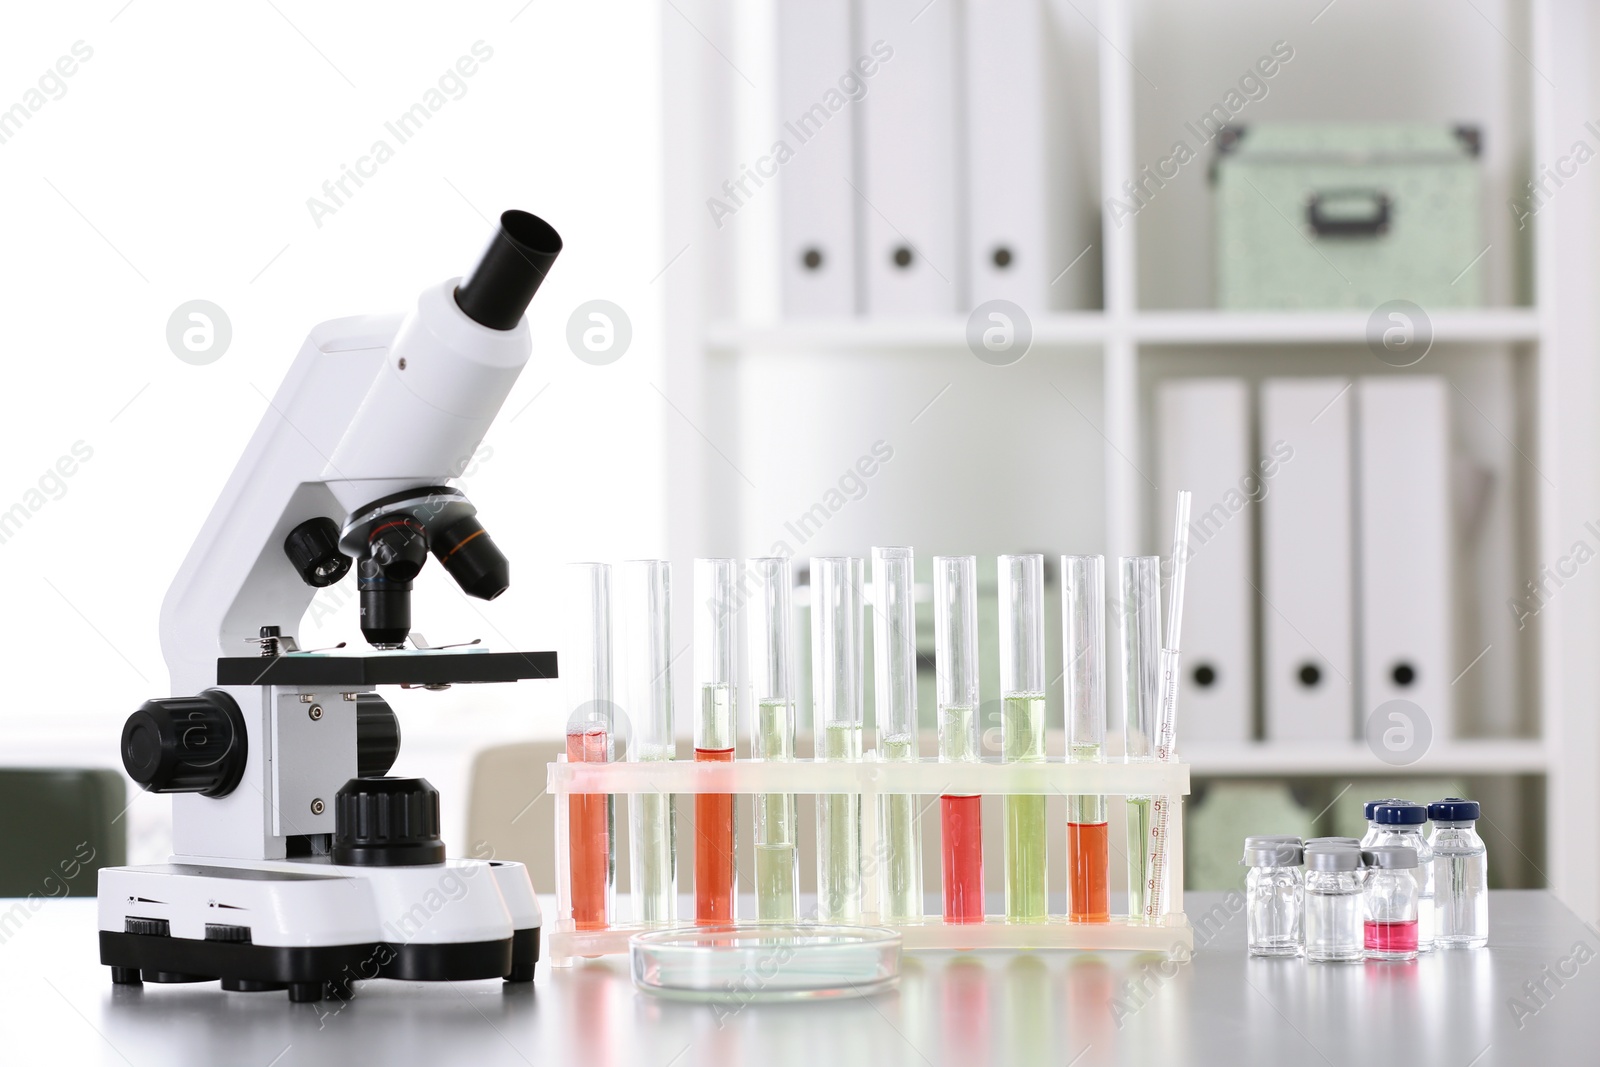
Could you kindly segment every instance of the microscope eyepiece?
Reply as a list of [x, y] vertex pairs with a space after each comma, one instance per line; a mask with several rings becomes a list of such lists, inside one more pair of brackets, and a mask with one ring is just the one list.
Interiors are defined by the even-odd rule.
[[432, 551], [464, 592], [479, 599], [493, 600], [509, 587], [509, 562], [477, 519], [469, 516], [433, 536]]
[[538, 217], [520, 210], [508, 210], [502, 214], [499, 227], [473, 271], [456, 289], [455, 298], [458, 308], [479, 324], [497, 330], [515, 329], [562, 247], [562, 240], [553, 227]]

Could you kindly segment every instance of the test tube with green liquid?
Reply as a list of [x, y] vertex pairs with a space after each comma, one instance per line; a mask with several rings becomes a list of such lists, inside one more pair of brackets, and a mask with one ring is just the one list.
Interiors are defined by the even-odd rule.
[[[913, 762], [919, 760], [916, 695], [916, 660], [913, 550], [907, 547], [873, 547], [875, 705], [880, 759]], [[884, 921], [900, 923], [921, 921], [923, 914], [920, 826], [916, 794], [881, 794], [879, 809], [880, 841], [884, 854], [879, 858], [880, 886], [879, 912]]]
[[[792, 578], [790, 561], [784, 557], [753, 558], [748, 564], [754, 599], [749, 618], [748, 660], [756, 712], [751, 744], [753, 760], [793, 761], [795, 757], [795, 734], [791, 647]], [[798, 887], [796, 799], [792, 794], [760, 794], [753, 796], [757, 919], [764, 922], [792, 922], [796, 920]]]
[[[1104, 559], [1100, 556], [1061, 556], [1064, 665], [1068, 759], [1074, 763], [1098, 763], [1104, 761], [1105, 721]], [[1073, 794], [1068, 796], [1069, 921], [1079, 922], [1105, 922], [1109, 920], [1108, 887], [1109, 866], [1107, 804], [1104, 795]]]
[[[818, 760], [857, 761], [861, 759], [864, 710], [863, 560], [857, 557], [812, 557], [810, 565], [810, 578], [815, 755]], [[861, 920], [862, 874], [862, 801], [860, 793], [831, 793], [818, 796], [818, 919], [823, 922], [855, 924]]]
[[[635, 560], [622, 563], [620, 578], [627, 657], [628, 705], [632, 727], [629, 751], [630, 761], [646, 762], [676, 758], [670, 628], [671, 602], [671, 563], [661, 560]], [[631, 796], [632, 825], [631, 856], [635, 918], [644, 924], [669, 925], [677, 921], [676, 809], [673, 795], [651, 792]]]
[[[1046, 715], [1043, 612], [1043, 556], [1038, 554], [1000, 556], [998, 561], [1000, 678], [1002, 701], [1002, 755], [1004, 762], [1043, 762], [1045, 758]], [[1005, 838], [1005, 903], [1008, 922], [1044, 922], [1047, 918], [1046, 879], [1047, 840], [1045, 796], [1041, 795], [1006, 795], [1003, 806]]]
[[[1123, 737], [1126, 762], [1149, 762], [1155, 759], [1155, 739], [1157, 734], [1160, 643], [1160, 559], [1156, 556], [1118, 557], [1120, 596], [1119, 617], [1121, 677], [1123, 696]], [[1128, 915], [1135, 922], [1145, 915], [1150, 880], [1147, 859], [1151, 830], [1152, 796], [1130, 796], [1125, 799], [1127, 821]]]

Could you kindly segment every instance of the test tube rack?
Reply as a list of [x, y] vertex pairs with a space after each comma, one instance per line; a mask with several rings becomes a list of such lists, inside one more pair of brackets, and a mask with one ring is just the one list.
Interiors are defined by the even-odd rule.
[[[544, 928], [551, 966], [568, 967], [578, 958], [627, 953], [630, 935], [651, 928], [638, 923], [615, 923], [602, 929], [576, 929], [571, 919], [567, 798], [581, 794], [798, 794], [856, 793], [862, 796], [862, 856], [878, 856], [877, 799], [882, 794], [1071, 795], [1160, 796], [1172, 802], [1190, 793], [1190, 768], [1182, 761], [1069, 763], [1059, 758], [1038, 763], [883, 761], [870, 752], [859, 762], [738, 760], [720, 763], [685, 760], [595, 763], [559, 761], [549, 764], [547, 789], [555, 801], [557, 915]], [[878, 921], [875, 877], [862, 877], [862, 925], [895, 929], [907, 950], [1131, 950], [1183, 956], [1193, 949], [1193, 931], [1183, 911], [1182, 818], [1176, 818], [1169, 825], [1169, 909], [1158, 923], [1114, 914], [1109, 922], [1079, 923], [1057, 915], [1042, 923], [1014, 923], [992, 914], [983, 923], [947, 924], [936, 911], [915, 925]], [[986, 861], [1000, 862], [1000, 841], [986, 847]], [[681, 916], [678, 925], [692, 925], [693, 915]], [[690, 850], [693, 838], [680, 838]], [[691, 861], [680, 856], [680, 870]]]

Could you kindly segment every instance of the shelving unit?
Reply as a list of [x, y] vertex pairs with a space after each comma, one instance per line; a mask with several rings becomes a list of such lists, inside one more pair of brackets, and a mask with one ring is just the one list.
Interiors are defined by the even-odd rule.
[[[907, 488], [871, 489], [809, 544], [788, 543], [802, 557], [825, 537], [865, 552], [868, 537], [910, 538], [924, 551], [988, 551], [947, 516], [951, 487], [969, 487], [993, 521], [1036, 531], [1047, 518], [1057, 540], [1037, 548], [1120, 554], [1161, 550], [1154, 492], [1139, 467], [1151, 451], [1149, 389], [1160, 374], [1241, 373], [1242, 360], [1280, 368], [1294, 358], [1345, 373], [1408, 373], [1377, 365], [1366, 348], [1367, 315], [1359, 312], [1231, 312], [1194, 306], [1210, 223], [1177, 193], [1119, 224], [1104, 213], [1100, 236], [1080, 271], [1099, 259], [1101, 306], [1035, 314], [1033, 351], [1018, 365], [1016, 423], [1050, 418], [1053, 437], [1022, 437], [1015, 426], [961, 428], [975, 443], [967, 456], [934, 438], [924, 411], [941, 397], [998, 389], [967, 354], [964, 317], [784, 321], [776, 310], [776, 274], [758, 268], [775, 243], [775, 197], [741, 216], [739, 233], [708, 234], [702, 201], [764, 138], [774, 110], [770, 3], [695, 0], [665, 19], [668, 138], [666, 255], [690, 249], [667, 273], [670, 378], [663, 388], [685, 417], [669, 446], [672, 554], [762, 554], [843, 461], [805, 433], [805, 374], [860, 374], [859, 396], [871, 397], [891, 380], [912, 397], [880, 412], [858, 397], [837, 418], [860, 423], [861, 446], [880, 434], [916, 464], [909, 442], [936, 455]], [[1508, 548], [1478, 581], [1491, 608], [1521, 594], [1522, 583], [1565, 555], [1600, 511], [1600, 443], [1592, 426], [1597, 393], [1596, 244], [1600, 231], [1591, 183], [1570, 182], [1519, 234], [1501, 207], [1539, 167], [1568, 153], [1594, 106], [1589, 74], [1592, 14], [1580, 0], [1509, 0], [1482, 8], [1349, 2], [1322, 11], [1239, 0], [1200, 12], [1164, 0], [1100, 0], [1096, 6], [1052, 4], [1058, 30], [1095, 55], [1096, 130], [1073, 144], [1111, 191], [1134, 177], [1169, 117], [1198, 114], [1237, 72], [1239, 50], [1289, 38], [1301, 55], [1251, 116], [1317, 119], [1413, 117], [1467, 107], [1487, 128], [1488, 307], [1432, 313], [1434, 347], [1421, 369], [1502, 392], [1509, 423], [1475, 427], [1486, 439], [1501, 438], [1516, 467]], [[1525, 841], [1562, 843], [1533, 860], [1559, 894], [1588, 918], [1600, 917], [1600, 760], [1600, 613], [1591, 594], [1561, 592], [1506, 646], [1493, 687], [1473, 675], [1492, 727], [1472, 726], [1483, 737], [1443, 738], [1412, 768], [1387, 766], [1360, 746], [1307, 748], [1263, 743], [1185, 750], [1196, 777], [1448, 775], [1538, 779], [1543, 808], [1522, 813]], [[1395, 95], [1376, 67], [1316, 49], [1330, 40], [1390, 53], [1409, 49], [1450, 76], [1416, 83], [1409, 97]], [[1002, 511], [992, 464], [1043, 442], [1046, 450], [1025, 473], [1042, 490], [1032, 510]], [[762, 435], [781, 432], [796, 451], [826, 454], [808, 467], [776, 465]], [[1293, 78], [1323, 79], [1305, 111], [1268, 113], [1295, 99]], [[1435, 49], [1417, 48], [1417, 20], [1438, 19]]]

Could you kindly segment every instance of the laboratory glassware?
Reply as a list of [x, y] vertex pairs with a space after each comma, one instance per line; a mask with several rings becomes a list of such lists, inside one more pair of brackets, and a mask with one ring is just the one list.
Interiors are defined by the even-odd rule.
[[1382, 804], [1390, 804], [1407, 803], [1403, 798], [1387, 798], [1380, 800], [1370, 800], [1365, 802], [1363, 806], [1364, 817], [1367, 822], [1367, 829], [1359, 842], [1361, 848], [1365, 849], [1373, 847], [1377, 842], [1383, 830], [1377, 822], [1375, 816], [1375, 809]]
[[1397, 845], [1377, 845], [1360, 853], [1367, 870], [1363, 893], [1364, 907], [1364, 949], [1366, 958], [1385, 960], [1415, 960], [1418, 953], [1419, 882], [1415, 875], [1419, 860], [1413, 847]]
[[[748, 661], [751, 673], [752, 695], [756, 711], [751, 747], [754, 760], [793, 761], [796, 755], [791, 647], [792, 578], [790, 561], [783, 556], [752, 559], [748, 565], [755, 598], [749, 621]], [[753, 797], [757, 920], [764, 922], [793, 922], [797, 919], [798, 875], [796, 798], [791, 794], [758, 794]]]
[[[1124, 759], [1129, 762], [1153, 761], [1158, 724], [1159, 690], [1160, 559], [1156, 556], [1118, 557], [1120, 598], [1116, 606], [1121, 644], [1121, 674], [1123, 697], [1123, 735]], [[1149, 795], [1125, 797], [1128, 915], [1136, 919], [1145, 916], [1149, 875], [1147, 866], [1152, 799]]]
[[[610, 762], [615, 721], [613, 697], [610, 597], [610, 565], [602, 563], [574, 563], [567, 567], [572, 620], [571, 645], [562, 661], [571, 713], [566, 728], [566, 754], [569, 762]], [[572, 921], [578, 929], [592, 930], [607, 927], [613, 914], [615, 844], [614, 827], [614, 797], [604, 793], [571, 797], [568, 804], [569, 870]]]
[[[1106, 720], [1104, 606], [1104, 560], [1103, 556], [1061, 556], [1064, 669], [1068, 758], [1073, 763], [1103, 763]], [[1107, 799], [1104, 795], [1071, 795], [1067, 797], [1068, 816], [1069, 920], [1080, 922], [1109, 922], [1109, 853]]]
[[[1179, 686], [1181, 624], [1190, 533], [1189, 522], [1192, 493], [1180, 490], [1176, 500], [1166, 638], [1160, 653], [1160, 697], [1156, 757], [1163, 762], [1176, 759], [1176, 731], [1175, 720]], [[1175, 859], [1171, 855], [1170, 825], [1175, 797], [1159, 796], [1153, 799], [1146, 865], [1148, 872], [1145, 911], [1146, 921], [1158, 921], [1169, 910], [1167, 864]]]
[[[736, 564], [733, 559], [695, 559], [694, 593], [697, 603], [694, 617], [695, 683], [698, 705], [694, 729], [695, 760], [727, 763], [734, 760], [737, 713], [735, 615]], [[698, 793], [695, 799], [695, 864], [696, 922], [703, 925], [729, 923], [735, 918], [735, 803], [732, 794]]]
[[1413, 872], [1419, 883], [1420, 900], [1419, 905], [1418, 950], [1425, 953], [1433, 949], [1435, 912], [1434, 864], [1432, 850], [1421, 830], [1428, 818], [1428, 806], [1408, 801], [1395, 801], [1376, 804], [1373, 813], [1380, 829], [1373, 846], [1401, 845], [1413, 848], [1418, 855], [1418, 866]]
[[[875, 689], [879, 755], [883, 760], [916, 762], [919, 758], [916, 694], [916, 667], [914, 553], [910, 547], [876, 547], [872, 549]], [[881, 794], [879, 800], [880, 845], [884, 854], [877, 859], [880, 876], [879, 912], [886, 922], [920, 922], [923, 913], [920, 820], [917, 794]]]
[[1359, 961], [1364, 955], [1363, 920], [1363, 863], [1361, 851], [1353, 846], [1341, 844], [1308, 843], [1304, 851], [1305, 881], [1304, 947], [1307, 960], [1323, 962]]
[[[1003, 555], [998, 558], [1000, 683], [1002, 700], [1002, 755], [1005, 762], [1041, 762], [1045, 760], [1046, 715], [1043, 608], [1043, 557], [1037, 554]], [[1047, 917], [1046, 882], [1047, 856], [1046, 800], [1043, 795], [1006, 795], [1003, 802], [1005, 838], [1005, 915], [1010, 922], [1044, 922]]]
[[1428, 842], [1433, 854], [1434, 883], [1435, 945], [1441, 948], [1478, 948], [1487, 944], [1488, 926], [1487, 854], [1485, 844], [1474, 828], [1482, 812], [1478, 802], [1459, 798], [1447, 798], [1429, 805], [1428, 814], [1434, 825]]
[[[814, 733], [817, 760], [860, 761], [864, 718], [863, 662], [864, 658], [863, 601], [864, 562], [860, 557], [811, 557], [810, 574]], [[818, 921], [848, 924], [860, 922], [862, 890], [862, 799], [860, 793], [826, 793], [817, 797], [818, 845]]]
[[[976, 592], [976, 556], [933, 557], [936, 682], [939, 758], [941, 762], [979, 762], [979, 685]], [[946, 794], [941, 796], [942, 886], [944, 919], [948, 923], [981, 923], [984, 919], [983, 860], [980, 795]]]
[[1302, 870], [1304, 847], [1297, 838], [1255, 836], [1246, 838], [1242, 863], [1246, 868], [1247, 947], [1250, 955], [1270, 957], [1297, 956], [1302, 950], [1302, 920], [1305, 903], [1305, 884]]
[[[671, 563], [661, 560], [635, 560], [622, 563], [620, 589], [627, 646], [628, 705], [631, 724], [629, 756], [633, 762], [668, 761], [676, 758], [670, 627], [671, 603]], [[631, 796], [632, 829], [631, 848], [632, 886], [636, 920], [646, 924], [671, 925], [677, 921], [677, 856], [675, 797], [656, 791]]]

